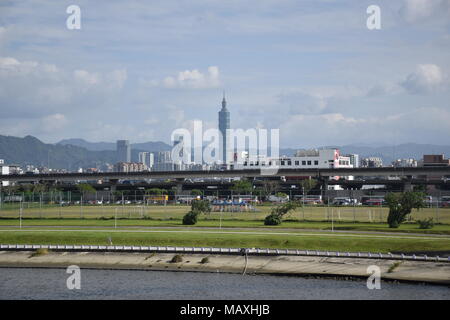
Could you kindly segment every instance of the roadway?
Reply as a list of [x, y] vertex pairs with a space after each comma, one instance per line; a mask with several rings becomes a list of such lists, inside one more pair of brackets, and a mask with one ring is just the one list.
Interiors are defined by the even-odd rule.
[[178, 179], [181, 183], [184, 179], [207, 178], [215, 177], [222, 178], [244, 177], [249, 178], [274, 177], [308, 177], [325, 178], [339, 176], [384, 177], [391, 176], [412, 178], [413, 177], [433, 177], [433, 179], [440, 177], [450, 176], [450, 166], [445, 167], [423, 167], [401, 168], [390, 167], [372, 168], [333, 168], [301, 169], [295, 168], [262, 170], [258, 169], [232, 170], [189, 171], [137, 172], [124, 173], [120, 172], [80, 173], [59, 173], [37, 174], [24, 174], [0, 175], [0, 181], [21, 182], [69, 181], [90, 181], [107, 180], [111, 181], [126, 180], [169, 179]]

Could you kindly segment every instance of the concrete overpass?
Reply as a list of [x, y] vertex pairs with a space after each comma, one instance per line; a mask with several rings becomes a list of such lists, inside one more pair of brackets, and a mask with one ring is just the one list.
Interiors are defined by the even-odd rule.
[[402, 168], [387, 167], [377, 168], [335, 168], [299, 169], [280, 169], [276, 172], [270, 175], [265, 174], [265, 172], [258, 169], [236, 170], [229, 170], [221, 171], [217, 170], [205, 171], [177, 171], [155, 172], [133, 172], [129, 173], [113, 172], [89, 173], [65, 173], [0, 175], [0, 181], [21, 182], [53, 182], [88, 181], [107, 180], [111, 181], [126, 180], [169, 179], [175, 179], [182, 182], [184, 179], [205, 178], [210, 178], [214, 177], [221, 178], [243, 177], [250, 178], [279, 177], [283, 176], [288, 177], [313, 177], [325, 180], [330, 177], [339, 176], [374, 177], [382, 177], [393, 176], [410, 179], [414, 177], [420, 177], [423, 179], [432, 178], [434, 181], [446, 176], [450, 176], [450, 166], [448, 167], [424, 167]]

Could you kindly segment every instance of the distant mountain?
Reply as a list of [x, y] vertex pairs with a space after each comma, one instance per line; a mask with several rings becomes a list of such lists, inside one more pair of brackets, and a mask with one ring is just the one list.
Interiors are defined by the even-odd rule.
[[[91, 151], [106, 151], [104, 150], [115, 151], [116, 149], [116, 142], [89, 142], [83, 139], [65, 139], [57, 143], [57, 145], [71, 145], [85, 148]], [[153, 152], [166, 151], [171, 151], [171, 146], [163, 142], [157, 141], [159, 142], [151, 142], [139, 143], [131, 144], [131, 149], [143, 151]]]
[[[0, 159], [4, 159], [9, 164], [44, 166], [50, 165], [51, 168], [62, 169], [75, 170], [81, 167], [97, 167], [107, 163], [114, 164], [117, 160], [115, 151], [116, 147], [115, 143], [105, 142], [98, 142], [94, 143], [79, 139], [74, 139], [64, 140], [56, 144], [47, 144], [32, 136], [27, 136], [23, 138], [0, 135]], [[385, 164], [390, 164], [394, 159], [403, 158], [409, 158], [422, 159], [424, 154], [445, 154], [448, 158], [450, 155], [450, 146], [408, 143], [395, 146], [379, 146], [375, 147], [354, 145], [334, 146], [340, 150], [342, 154], [346, 154], [350, 153], [359, 154], [361, 158], [373, 156], [382, 158]], [[132, 144], [132, 161], [138, 161], [138, 153], [142, 151], [154, 152], [171, 150], [170, 145], [162, 142], [149, 142], [145, 143]], [[291, 148], [281, 148], [279, 155], [292, 156], [297, 149]]]
[[105, 142], [89, 142], [83, 139], [65, 139], [55, 144], [58, 145], [69, 145], [81, 147], [91, 151], [103, 151], [107, 150], [112, 151], [116, 150], [116, 145], [115, 143]]
[[32, 136], [27, 136], [23, 138], [8, 136], [0, 136], [0, 159], [3, 159], [10, 164], [44, 166], [50, 165], [50, 168], [75, 170], [81, 167], [95, 167], [107, 163], [112, 164], [116, 162], [116, 152], [112, 151], [91, 151], [81, 147], [70, 145], [61, 145], [47, 144]]

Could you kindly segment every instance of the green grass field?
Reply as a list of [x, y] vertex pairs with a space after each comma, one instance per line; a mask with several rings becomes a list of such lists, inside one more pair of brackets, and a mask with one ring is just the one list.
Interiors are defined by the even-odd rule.
[[[371, 223], [335, 222], [332, 227], [331, 222], [321, 221], [301, 221], [290, 220], [284, 221], [280, 226], [265, 226], [262, 220], [248, 220], [226, 219], [221, 220], [215, 216], [201, 217], [198, 223], [190, 228], [260, 228], [267, 231], [284, 229], [305, 230], [330, 230], [361, 231], [379, 232], [402, 233], [414, 233], [437, 234], [450, 235], [450, 225], [440, 224], [436, 225], [431, 229], [419, 229], [419, 225], [415, 223], [405, 223], [396, 229], [390, 229], [386, 223]], [[22, 220], [22, 226], [49, 226], [70, 227], [74, 226], [89, 227], [106, 227], [110, 228], [116, 225], [120, 228], [127, 227], [171, 227], [178, 228], [185, 227], [180, 219], [158, 220], [121, 218], [116, 221], [112, 218], [105, 219], [101, 218], [64, 218], [60, 219], [56, 218], [27, 218]], [[2, 218], [0, 221], [0, 226], [13, 226], [18, 227], [20, 223], [19, 219], [15, 218]]]
[[[124, 206], [118, 205], [102, 205], [65, 206], [61, 207], [56, 205], [40, 208], [38, 203], [25, 203], [23, 207], [22, 217], [27, 218], [89, 218], [112, 217], [116, 215], [119, 218], [137, 219], [145, 217], [157, 220], [181, 219], [184, 214], [189, 211], [190, 207], [185, 205], [158, 205], [144, 206], [128, 205]], [[388, 208], [384, 207], [365, 207], [361, 206], [351, 207], [333, 207], [305, 206], [290, 214], [285, 218], [290, 219], [314, 221], [370, 222], [385, 222], [388, 214]], [[270, 213], [271, 206], [256, 206], [256, 211], [242, 212], [233, 212], [213, 213], [210, 215], [220, 219], [220, 215], [225, 220], [241, 220], [245, 221], [262, 220]], [[414, 210], [410, 217], [411, 221], [419, 219], [433, 218], [436, 223], [450, 224], [450, 208], [425, 208], [420, 210]], [[0, 218], [5, 217], [19, 217], [19, 209], [18, 205], [4, 205], [0, 210]]]
[[142, 245], [216, 247], [241, 247], [274, 248], [351, 251], [355, 252], [362, 251], [380, 252], [384, 253], [398, 251], [404, 252], [421, 250], [432, 251], [450, 250], [450, 239], [412, 237], [412, 238], [392, 236], [348, 235], [319, 234], [303, 233], [256, 233], [227, 232], [183, 231], [155, 230], [151, 231], [135, 230], [76, 230], [72, 229], [67, 231], [57, 230], [40, 230], [4, 231], [0, 232], [0, 243], [29, 244], [81, 244], [108, 245], [110, 237], [114, 245]]
[[[450, 209], [423, 209], [413, 214], [409, 222], [403, 224], [397, 229], [389, 229], [385, 220], [388, 212], [386, 208], [357, 207], [353, 208], [337, 207], [310, 207], [300, 208], [288, 215], [280, 226], [264, 226], [263, 219], [271, 210], [271, 206], [261, 206], [254, 212], [216, 212], [201, 216], [197, 224], [188, 228], [182, 225], [182, 217], [191, 208], [187, 206], [115, 206], [70, 206], [66, 207], [46, 206], [42, 208], [25, 205], [19, 221], [19, 208], [3, 206], [0, 212], [0, 243], [21, 244], [107, 244], [110, 236], [114, 245], [161, 245], [239, 247], [280, 248], [322, 250], [387, 252], [396, 251], [436, 251], [450, 250], [450, 237], [429, 237], [424, 234], [433, 234], [450, 235]], [[418, 218], [429, 217], [439, 218], [440, 223], [430, 229], [422, 230], [414, 220]], [[21, 221], [23, 228], [17, 229]]]

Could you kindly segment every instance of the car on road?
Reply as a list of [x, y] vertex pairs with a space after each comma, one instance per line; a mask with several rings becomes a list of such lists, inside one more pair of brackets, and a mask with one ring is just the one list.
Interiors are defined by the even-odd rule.
[[338, 197], [334, 198], [331, 204], [333, 205], [340, 206], [346, 206], [353, 205], [354, 203], [351, 198], [347, 197]]
[[450, 196], [442, 196], [440, 199], [440, 207], [446, 207], [444, 208], [450, 207]]

